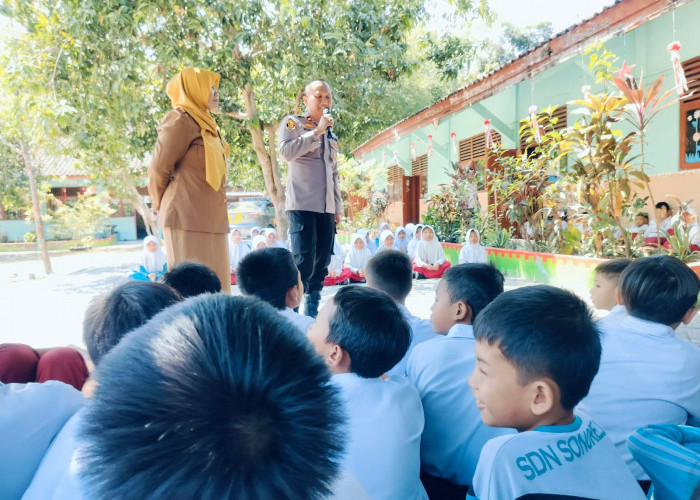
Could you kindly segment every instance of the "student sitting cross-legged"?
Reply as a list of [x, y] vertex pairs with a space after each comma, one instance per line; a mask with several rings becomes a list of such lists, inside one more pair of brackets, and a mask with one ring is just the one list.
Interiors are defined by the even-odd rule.
[[468, 380], [484, 423], [490, 426], [516, 428], [519, 433], [494, 438], [485, 445], [481, 453], [468, 499], [506, 500], [536, 498], [621, 500], [645, 499], [644, 494], [615, 449], [605, 429], [585, 414], [574, 414], [573, 408], [586, 394], [599, 366], [601, 350], [599, 335], [586, 304], [572, 293], [555, 287], [542, 285], [516, 289], [502, 294], [480, 313], [474, 324], [476, 367]]
[[405, 307], [405, 300], [411, 291], [413, 283], [412, 276], [412, 265], [410, 257], [397, 249], [378, 253], [369, 260], [366, 273], [367, 281], [367, 286], [388, 293], [396, 302], [404, 318], [411, 328], [411, 342], [408, 350], [405, 355], [387, 374], [405, 376], [406, 363], [414, 347], [422, 342], [439, 337], [434, 331], [430, 321], [415, 316]]
[[636, 478], [647, 489], [649, 478], [628, 450], [626, 443], [631, 434], [641, 427], [656, 424], [700, 424], [700, 350], [695, 345], [675, 337], [674, 330], [682, 323], [689, 323], [698, 311], [696, 303], [700, 287], [700, 278], [685, 264], [671, 256], [654, 256], [639, 259], [628, 266], [622, 274], [620, 293], [628, 314], [620, 322], [602, 322], [603, 348], [600, 370], [594, 380], [589, 395], [581, 401], [579, 408], [589, 414], [603, 426]]
[[421, 440], [421, 478], [431, 498], [440, 499], [464, 498], [474, 472], [482, 446], [490, 439], [514, 431], [490, 428], [482, 423], [470, 389], [466, 381], [475, 365], [472, 323], [484, 308], [503, 291], [504, 276], [494, 267], [486, 264], [462, 264], [449, 269], [437, 286], [431, 317], [433, 330], [441, 336], [416, 346], [408, 360], [406, 375], [420, 393], [425, 415], [425, 426]]
[[441, 278], [443, 274], [450, 266], [450, 262], [446, 260], [443, 248], [436, 235], [432, 227], [427, 225], [422, 228], [421, 235], [421, 239], [417, 245], [413, 256], [414, 260], [414, 270], [417, 279], [434, 278]]
[[274, 307], [305, 335], [310, 325], [314, 323], [314, 319], [308, 316], [300, 314], [294, 311], [299, 305], [303, 297], [303, 287], [300, 274], [295, 264], [293, 256], [286, 248], [266, 248], [251, 253], [240, 261], [238, 271], [238, 282], [243, 294], [256, 297], [268, 303]]
[[386, 500], [410, 500], [428, 498], [419, 480], [420, 456], [420, 437], [423, 427], [423, 414], [419, 397], [415, 389], [402, 377], [380, 378], [403, 357], [410, 343], [410, 329], [393, 299], [383, 292], [353, 285], [340, 289], [322, 309], [308, 333], [309, 340], [330, 369], [334, 385], [340, 389], [348, 419], [348, 426], [344, 434], [348, 439], [348, 447], [342, 462], [343, 470], [359, 480], [371, 498]]

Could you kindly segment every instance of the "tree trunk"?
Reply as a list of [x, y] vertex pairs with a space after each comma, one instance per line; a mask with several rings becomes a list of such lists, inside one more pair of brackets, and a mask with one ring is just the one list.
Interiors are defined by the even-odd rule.
[[29, 180], [32, 205], [36, 234], [41, 256], [46, 274], [52, 274], [52, 268], [49, 256], [47, 244], [44, 232], [43, 222], [41, 216], [41, 207], [40, 207], [36, 174], [34, 163], [26, 144], [20, 142], [20, 147], [25, 169]]

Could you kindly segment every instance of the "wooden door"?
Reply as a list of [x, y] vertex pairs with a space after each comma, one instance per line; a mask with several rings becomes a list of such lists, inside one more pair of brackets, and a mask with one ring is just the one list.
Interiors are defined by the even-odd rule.
[[402, 185], [403, 213], [403, 225], [410, 223], [418, 223], [420, 219], [420, 207], [421, 185], [421, 178], [420, 174], [415, 176], [404, 176]]

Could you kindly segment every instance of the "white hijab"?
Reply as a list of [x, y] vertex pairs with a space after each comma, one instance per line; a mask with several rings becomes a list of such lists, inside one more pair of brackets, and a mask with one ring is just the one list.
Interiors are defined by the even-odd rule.
[[[237, 268], [240, 261], [247, 255], [252, 251], [250, 249], [245, 242], [241, 241], [240, 243], [236, 244], [231, 241], [229, 247], [230, 268], [233, 269]], [[234, 230], [235, 232], [239, 230]]]
[[[404, 228], [403, 226], [398, 226], [394, 233], [394, 248], [404, 253], [408, 253], [408, 245], [410, 240], [408, 228]], [[400, 232], [404, 232], [405, 236], [404, 240], [400, 240], [398, 236]]]
[[685, 211], [692, 215], [695, 219], [693, 223], [689, 225], [690, 229], [688, 235], [689, 239], [689, 243], [692, 245], [700, 246], [700, 220], [698, 220], [697, 213], [694, 208], [689, 207]]
[[370, 254], [373, 254], [377, 248], [374, 239], [368, 237], [370, 236], [369, 230], [365, 229], [359, 229], [356, 234], [360, 235], [364, 238], [365, 248], [369, 250]]
[[344, 255], [343, 250], [341, 245], [337, 239], [335, 239], [334, 244], [333, 250], [333, 254], [331, 257], [331, 261], [329, 265], [329, 269], [334, 269], [338, 275], [342, 272], [343, 265], [344, 259]]
[[433, 228], [429, 225], [425, 225], [422, 230], [429, 227], [433, 232], [434, 236], [432, 240], [429, 242], [422, 238], [421, 239], [416, 247], [416, 257], [428, 264], [434, 264], [440, 260], [444, 260], [444, 251]]
[[419, 224], [414, 227], [414, 236], [409, 243], [407, 249], [408, 253], [411, 258], [414, 258], [417, 247], [421, 240], [419, 237], [420, 233], [425, 225]]
[[[143, 242], [143, 250], [141, 264], [147, 273], [159, 273], [163, 271], [163, 268], [167, 262], [166, 256], [161, 248], [160, 240], [153, 236], [147, 236]], [[156, 251], [152, 253], [146, 249], [149, 242], [154, 242], [158, 247]]]
[[[364, 269], [372, 255], [370, 251], [367, 247], [366, 241], [364, 235], [360, 234], [358, 230], [358, 233], [355, 233], [352, 238], [351, 245], [345, 260], [353, 269]], [[355, 247], [355, 243], [358, 239], [362, 240], [365, 245], [362, 250], [357, 250]]]
[[[465, 243], [459, 255], [459, 263], [483, 263], [487, 262], [488, 258], [486, 250], [481, 244], [479, 230], [472, 228], [468, 230]], [[470, 243], [469, 239], [472, 232], [476, 234], [479, 239], [479, 241], [475, 244]]]
[[416, 226], [412, 223], [408, 223], [405, 227], [407, 239], [408, 243], [409, 242], [413, 239]]
[[[393, 237], [393, 233], [391, 230], [387, 229], [380, 234], [379, 242], [379, 246], [376, 252], [377, 253], [387, 250], [391, 249], [387, 247], [386, 248], [385, 242], [388, 237]], [[393, 244], [392, 247], [390, 248], [393, 248]]]
[[380, 224], [379, 229], [380, 234], [385, 230], [390, 230], [390, 225], [386, 222], [384, 222]]
[[280, 240], [277, 236], [276, 230], [273, 228], [265, 228], [262, 233], [266, 239], [266, 243], [268, 247], [270, 246], [268, 242], [267, 244], [267, 239], [270, 234], [274, 234], [275, 235], [275, 239], [274, 248], [287, 248], [284, 242], [280, 241]]
[[252, 240], [251, 247], [251, 251], [252, 251], [256, 250], [259, 244], [263, 243], [266, 248], [268, 246], [267, 241], [265, 236], [263, 235], [256, 235]]

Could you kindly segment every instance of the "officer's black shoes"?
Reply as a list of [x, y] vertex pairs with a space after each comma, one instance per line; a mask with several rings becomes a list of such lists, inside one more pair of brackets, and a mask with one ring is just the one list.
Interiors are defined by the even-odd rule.
[[321, 296], [319, 291], [315, 291], [305, 295], [305, 315], [315, 318], [317, 315]]

